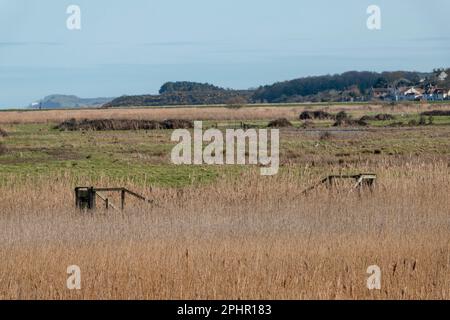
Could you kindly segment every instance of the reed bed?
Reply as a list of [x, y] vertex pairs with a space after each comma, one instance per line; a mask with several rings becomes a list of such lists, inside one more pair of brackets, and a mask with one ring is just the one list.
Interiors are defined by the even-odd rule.
[[[75, 211], [72, 190], [76, 182], [68, 176], [17, 182], [12, 178], [0, 187], [0, 299], [446, 299], [450, 298], [449, 274], [450, 270], [450, 169], [447, 161], [422, 162], [418, 160], [389, 166], [382, 162], [376, 167], [359, 169], [378, 171], [380, 181], [373, 192], [349, 192], [345, 186], [337, 189], [320, 188], [304, 196], [300, 192], [320, 177], [307, 170], [287, 170], [275, 177], [260, 177], [257, 170], [244, 173], [237, 179], [222, 179], [212, 184], [179, 188], [160, 188], [148, 189], [130, 184], [126, 186], [154, 198], [155, 205], [149, 206], [130, 201], [125, 212], [99, 210], [94, 214]], [[376, 264], [382, 269], [382, 289], [371, 291], [366, 288], [367, 268]], [[68, 290], [66, 269], [70, 264], [81, 267], [82, 290]], [[117, 183], [106, 178], [95, 182], [101, 185]]]

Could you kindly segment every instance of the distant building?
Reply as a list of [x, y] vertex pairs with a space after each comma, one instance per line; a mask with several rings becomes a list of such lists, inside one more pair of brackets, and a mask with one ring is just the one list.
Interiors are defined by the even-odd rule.
[[438, 76], [438, 80], [441, 81], [445, 81], [447, 79], [448, 75], [445, 71], [442, 71]]
[[441, 88], [431, 87], [426, 91], [424, 96], [427, 101], [441, 101], [443, 100], [447, 97], [448, 93], [449, 92]]
[[32, 103], [31, 103], [30, 107], [33, 109], [41, 109], [41, 103], [39, 102], [34, 102]]
[[384, 100], [388, 99], [391, 95], [392, 93], [392, 89], [388, 88], [372, 88], [371, 92], [371, 96], [373, 99]]
[[418, 101], [423, 99], [423, 96], [424, 90], [418, 88], [412, 87], [408, 88], [403, 88], [398, 90], [397, 99], [395, 100], [400, 101]]

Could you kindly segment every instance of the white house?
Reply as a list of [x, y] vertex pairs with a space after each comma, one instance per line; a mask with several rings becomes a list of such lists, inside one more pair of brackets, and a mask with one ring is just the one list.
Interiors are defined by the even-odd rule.
[[448, 76], [448, 74], [444, 71], [442, 71], [438, 76], [438, 80], [441, 81], [445, 81]]
[[423, 97], [423, 91], [424, 90], [413, 87], [409, 87], [411, 88], [402, 88], [397, 91], [396, 95], [397, 99], [395, 100], [400, 101], [414, 101], [421, 100]]
[[423, 96], [423, 91], [419, 89], [413, 87], [404, 92], [404, 96], [409, 100], [417, 100], [422, 98]]
[[38, 109], [40, 106], [40, 102], [34, 102], [32, 103], [31, 104], [31, 108], [33, 108]]

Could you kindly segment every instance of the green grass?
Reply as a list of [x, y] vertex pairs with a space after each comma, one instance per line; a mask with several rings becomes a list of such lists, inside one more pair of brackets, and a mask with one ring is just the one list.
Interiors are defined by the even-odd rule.
[[82, 185], [91, 185], [97, 183], [105, 178], [120, 183], [132, 183], [136, 185], [150, 186], [177, 187], [206, 183], [210, 182], [216, 179], [220, 174], [216, 167], [180, 166], [158, 165], [141, 166], [137, 165], [129, 166], [118, 164], [95, 162], [49, 161], [44, 163], [34, 164], [1, 165], [0, 182], [10, 181], [12, 176], [17, 183], [23, 180], [71, 176], [71, 179]]
[[4, 142], [8, 151], [0, 157], [0, 181], [5, 181], [13, 178], [18, 181], [23, 179], [68, 176], [73, 178], [80, 183], [89, 184], [99, 180], [103, 177], [122, 182], [128, 181], [138, 184], [156, 186], [177, 187], [194, 184], [211, 182], [221, 175], [232, 175], [241, 170], [238, 166], [234, 167], [188, 166], [176, 166], [171, 163], [170, 154], [174, 144], [170, 140], [170, 131], [150, 131], [78, 132], [63, 132], [53, 129], [53, 125], [31, 125], [14, 125], [8, 126], [9, 136]]
[[[376, 121], [368, 121], [369, 125], [377, 127], [384, 127], [389, 126], [395, 123], [401, 123], [404, 125], [408, 125], [411, 121], [415, 121], [418, 123], [421, 117], [420, 115], [416, 114], [409, 114], [402, 116], [396, 115], [394, 120]], [[433, 125], [450, 125], [450, 116], [434, 116], [432, 117]], [[428, 124], [429, 122], [430, 117], [426, 116], [423, 118], [425, 119]]]
[[[104, 178], [121, 183], [132, 182], [136, 184], [148, 186], [179, 187], [194, 184], [209, 183], [219, 178], [233, 176], [249, 168], [237, 166], [176, 166], [171, 163], [170, 155], [174, 144], [170, 140], [171, 130], [139, 131], [78, 132], [64, 132], [53, 129], [53, 124], [4, 125], [10, 136], [2, 140], [8, 151], [0, 156], [0, 182], [14, 180], [19, 182], [23, 179], [40, 179], [60, 177], [70, 177], [82, 185], [94, 184]], [[391, 123], [400, 121], [406, 124], [412, 120], [419, 120], [419, 115], [409, 115], [389, 121], [372, 121], [369, 128], [354, 132], [333, 128], [330, 138], [321, 139], [322, 132], [333, 125], [332, 121], [316, 121], [314, 130], [281, 130], [280, 162], [296, 166], [309, 165], [312, 161], [319, 166], [324, 166], [335, 163], [362, 163], [366, 161], [375, 161], [381, 156], [408, 156], [420, 154], [450, 157], [450, 117], [434, 117], [432, 126], [388, 128]], [[221, 129], [241, 127], [241, 121], [206, 121], [203, 128], [217, 126]], [[245, 123], [259, 129], [267, 126], [268, 121], [246, 121]], [[303, 121], [292, 121], [296, 129], [301, 127]]]

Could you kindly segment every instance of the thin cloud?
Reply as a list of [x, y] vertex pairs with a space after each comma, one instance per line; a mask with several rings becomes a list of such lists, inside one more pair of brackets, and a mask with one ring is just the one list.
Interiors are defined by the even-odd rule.
[[56, 46], [63, 45], [62, 43], [56, 42], [0, 42], [0, 46], [4, 47], [8, 47], [27, 46]]
[[211, 42], [206, 42], [186, 41], [173, 41], [171, 42], [154, 42], [142, 43], [142, 45], [147, 46], [199, 46], [203, 45], [212, 44]]
[[442, 41], [450, 41], [450, 36], [432, 36], [428, 37], [417, 37], [405, 39], [408, 41], [420, 41], [425, 42]]

